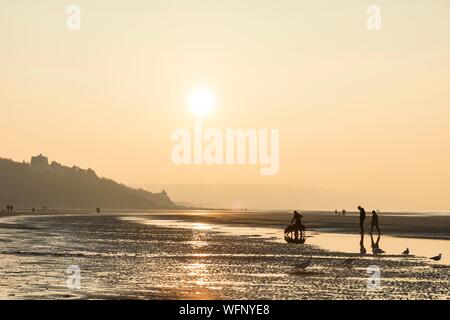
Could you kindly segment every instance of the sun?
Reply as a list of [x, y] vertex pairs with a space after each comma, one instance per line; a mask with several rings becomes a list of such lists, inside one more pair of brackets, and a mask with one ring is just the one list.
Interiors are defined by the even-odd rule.
[[203, 87], [198, 87], [191, 92], [188, 98], [189, 109], [195, 116], [203, 117], [211, 113], [215, 109], [216, 105], [216, 98], [214, 93], [206, 86], [201, 86]]

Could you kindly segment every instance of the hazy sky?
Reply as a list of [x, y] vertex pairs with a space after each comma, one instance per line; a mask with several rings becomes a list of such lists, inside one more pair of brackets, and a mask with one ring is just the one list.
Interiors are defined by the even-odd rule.
[[[233, 183], [284, 184], [336, 190], [349, 189], [400, 195], [412, 203], [397, 203], [410, 208], [419, 198], [421, 207], [450, 210], [450, 2], [446, 0], [333, 1], [267, 0], [130, 0], [81, 0], [67, 1], [1, 0], [0, 5], [0, 112], [1, 125], [0, 157], [26, 161], [34, 154], [43, 153], [62, 163], [94, 168], [100, 175], [133, 185], [161, 183]], [[200, 84], [208, 86], [217, 95], [218, 107], [203, 122], [207, 128], [280, 128], [280, 172], [274, 176], [259, 176], [259, 166], [175, 166], [171, 161], [171, 132], [178, 128], [192, 128], [194, 119], [186, 107], [188, 93]], [[66, 26], [66, 6], [77, 3], [81, 9], [81, 31], [69, 31]], [[382, 27], [380, 31], [367, 30], [367, 9], [373, 3], [381, 8]]]

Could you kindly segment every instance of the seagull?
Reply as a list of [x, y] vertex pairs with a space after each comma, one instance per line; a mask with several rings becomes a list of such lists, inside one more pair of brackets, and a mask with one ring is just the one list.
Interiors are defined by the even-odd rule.
[[406, 249], [406, 250], [401, 253], [404, 255], [408, 255], [409, 253], [409, 248]]
[[312, 262], [311, 260], [306, 260], [295, 266], [296, 269], [300, 269], [304, 270], [313, 263]]
[[430, 259], [431, 259], [435, 261], [437, 261], [441, 260], [442, 256], [441, 252], [438, 256], [431, 257]]

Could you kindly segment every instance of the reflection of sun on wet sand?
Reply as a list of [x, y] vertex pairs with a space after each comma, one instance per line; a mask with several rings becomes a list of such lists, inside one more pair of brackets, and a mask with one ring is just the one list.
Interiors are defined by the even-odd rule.
[[[380, 226], [384, 235], [412, 237], [417, 238], [450, 239], [450, 214], [425, 214], [403, 213], [380, 213]], [[292, 217], [292, 213], [284, 212], [229, 212], [225, 213], [218, 211], [193, 211], [189, 212], [170, 212], [169, 217], [175, 218], [181, 218], [184, 220], [194, 220], [198, 222], [205, 222], [224, 223], [238, 225], [264, 226], [269, 227], [285, 228]], [[336, 216], [329, 212], [311, 212], [303, 211], [304, 219], [304, 223], [309, 230], [311, 229], [329, 232], [350, 233], [359, 233], [358, 224], [358, 213], [349, 213], [345, 216]], [[370, 220], [368, 216], [365, 222], [365, 229], [370, 231]]]
[[[275, 217], [269, 214], [201, 214], [196, 213], [163, 215], [155, 213], [131, 214], [71, 215], [57, 214], [42, 216], [15, 216], [0, 218], [0, 298], [124, 298], [177, 299], [181, 298], [202, 299], [388, 299], [398, 298], [419, 299], [449, 299], [448, 288], [450, 284], [448, 266], [428, 259], [413, 257], [414, 240], [408, 243], [411, 255], [405, 256], [401, 254], [406, 247], [393, 253], [385, 246], [390, 238], [383, 236], [378, 244], [387, 253], [372, 255], [370, 236], [366, 235], [367, 255], [359, 255], [359, 235], [349, 233], [343, 237], [351, 238], [349, 252], [322, 249], [320, 245], [309, 245], [316, 240], [335, 235], [322, 233], [318, 236], [312, 232], [305, 245], [287, 244], [283, 238], [283, 229], [290, 219], [288, 214]], [[66, 270], [69, 265], [80, 265], [82, 277], [80, 291], [69, 290], [65, 284]], [[367, 267], [377, 265], [381, 271], [381, 288], [369, 290]], [[313, 225], [332, 225], [328, 218], [309, 218], [310, 214], [304, 213], [304, 221], [310, 231]], [[438, 230], [432, 217], [425, 230]], [[380, 224], [395, 221], [381, 215]], [[220, 226], [230, 227], [234, 232], [220, 232]], [[174, 220], [182, 221], [191, 227], [179, 226]], [[439, 253], [438, 247], [429, 257]]]
[[[308, 230], [306, 238], [308, 244], [312, 244], [328, 250], [349, 253], [359, 253], [360, 255], [371, 254], [378, 255], [386, 253], [405, 256], [405, 245], [407, 244], [414, 248], [414, 252], [410, 252], [408, 247], [408, 255], [423, 258], [427, 257], [438, 249], [445, 253], [441, 261], [445, 264], [450, 264], [450, 241], [441, 239], [429, 238], [418, 238], [399, 236], [373, 235], [367, 234], [363, 235], [348, 233], [326, 232], [320, 232], [313, 230]], [[257, 219], [252, 219], [253, 224], [245, 223], [241, 220], [237, 224], [232, 218], [229, 222], [221, 217], [220, 221], [208, 219], [209, 223], [203, 222], [204, 223], [193, 222], [198, 220], [205, 221], [204, 218], [208, 215], [203, 213], [201, 217], [190, 214], [186, 216], [182, 215], [172, 215], [165, 220], [160, 218], [160, 215], [145, 218], [141, 216], [125, 216], [120, 219], [142, 223], [155, 226], [177, 228], [198, 229], [200, 224], [202, 229], [206, 229], [216, 232], [220, 232], [236, 236], [259, 237], [283, 243], [287, 240], [279, 228], [264, 224], [259, 224]]]

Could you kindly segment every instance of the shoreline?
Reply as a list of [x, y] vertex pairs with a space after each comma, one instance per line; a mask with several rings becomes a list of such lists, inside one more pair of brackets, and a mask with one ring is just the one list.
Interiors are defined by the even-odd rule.
[[[258, 227], [267, 227], [283, 229], [290, 224], [292, 214], [285, 212], [225, 212], [217, 210], [169, 210], [110, 210], [100, 213], [99, 216], [112, 215], [142, 215], [158, 217], [164, 217], [168, 220], [175, 220], [194, 221], [200, 223], [216, 223], [233, 226]], [[381, 233], [388, 236], [410, 238], [444, 240], [450, 240], [450, 215], [443, 215], [400, 213], [379, 214]], [[359, 234], [358, 217], [355, 213], [350, 213], [344, 216], [336, 216], [332, 213], [321, 211], [304, 211], [303, 224], [307, 225], [307, 230], [325, 233]], [[83, 215], [97, 217], [96, 213], [91, 210], [49, 210], [45, 212], [35, 212], [19, 211], [11, 213], [1, 213], [0, 217], [31, 216], [50, 216]], [[370, 215], [368, 214], [365, 223], [365, 234], [370, 236]]]

